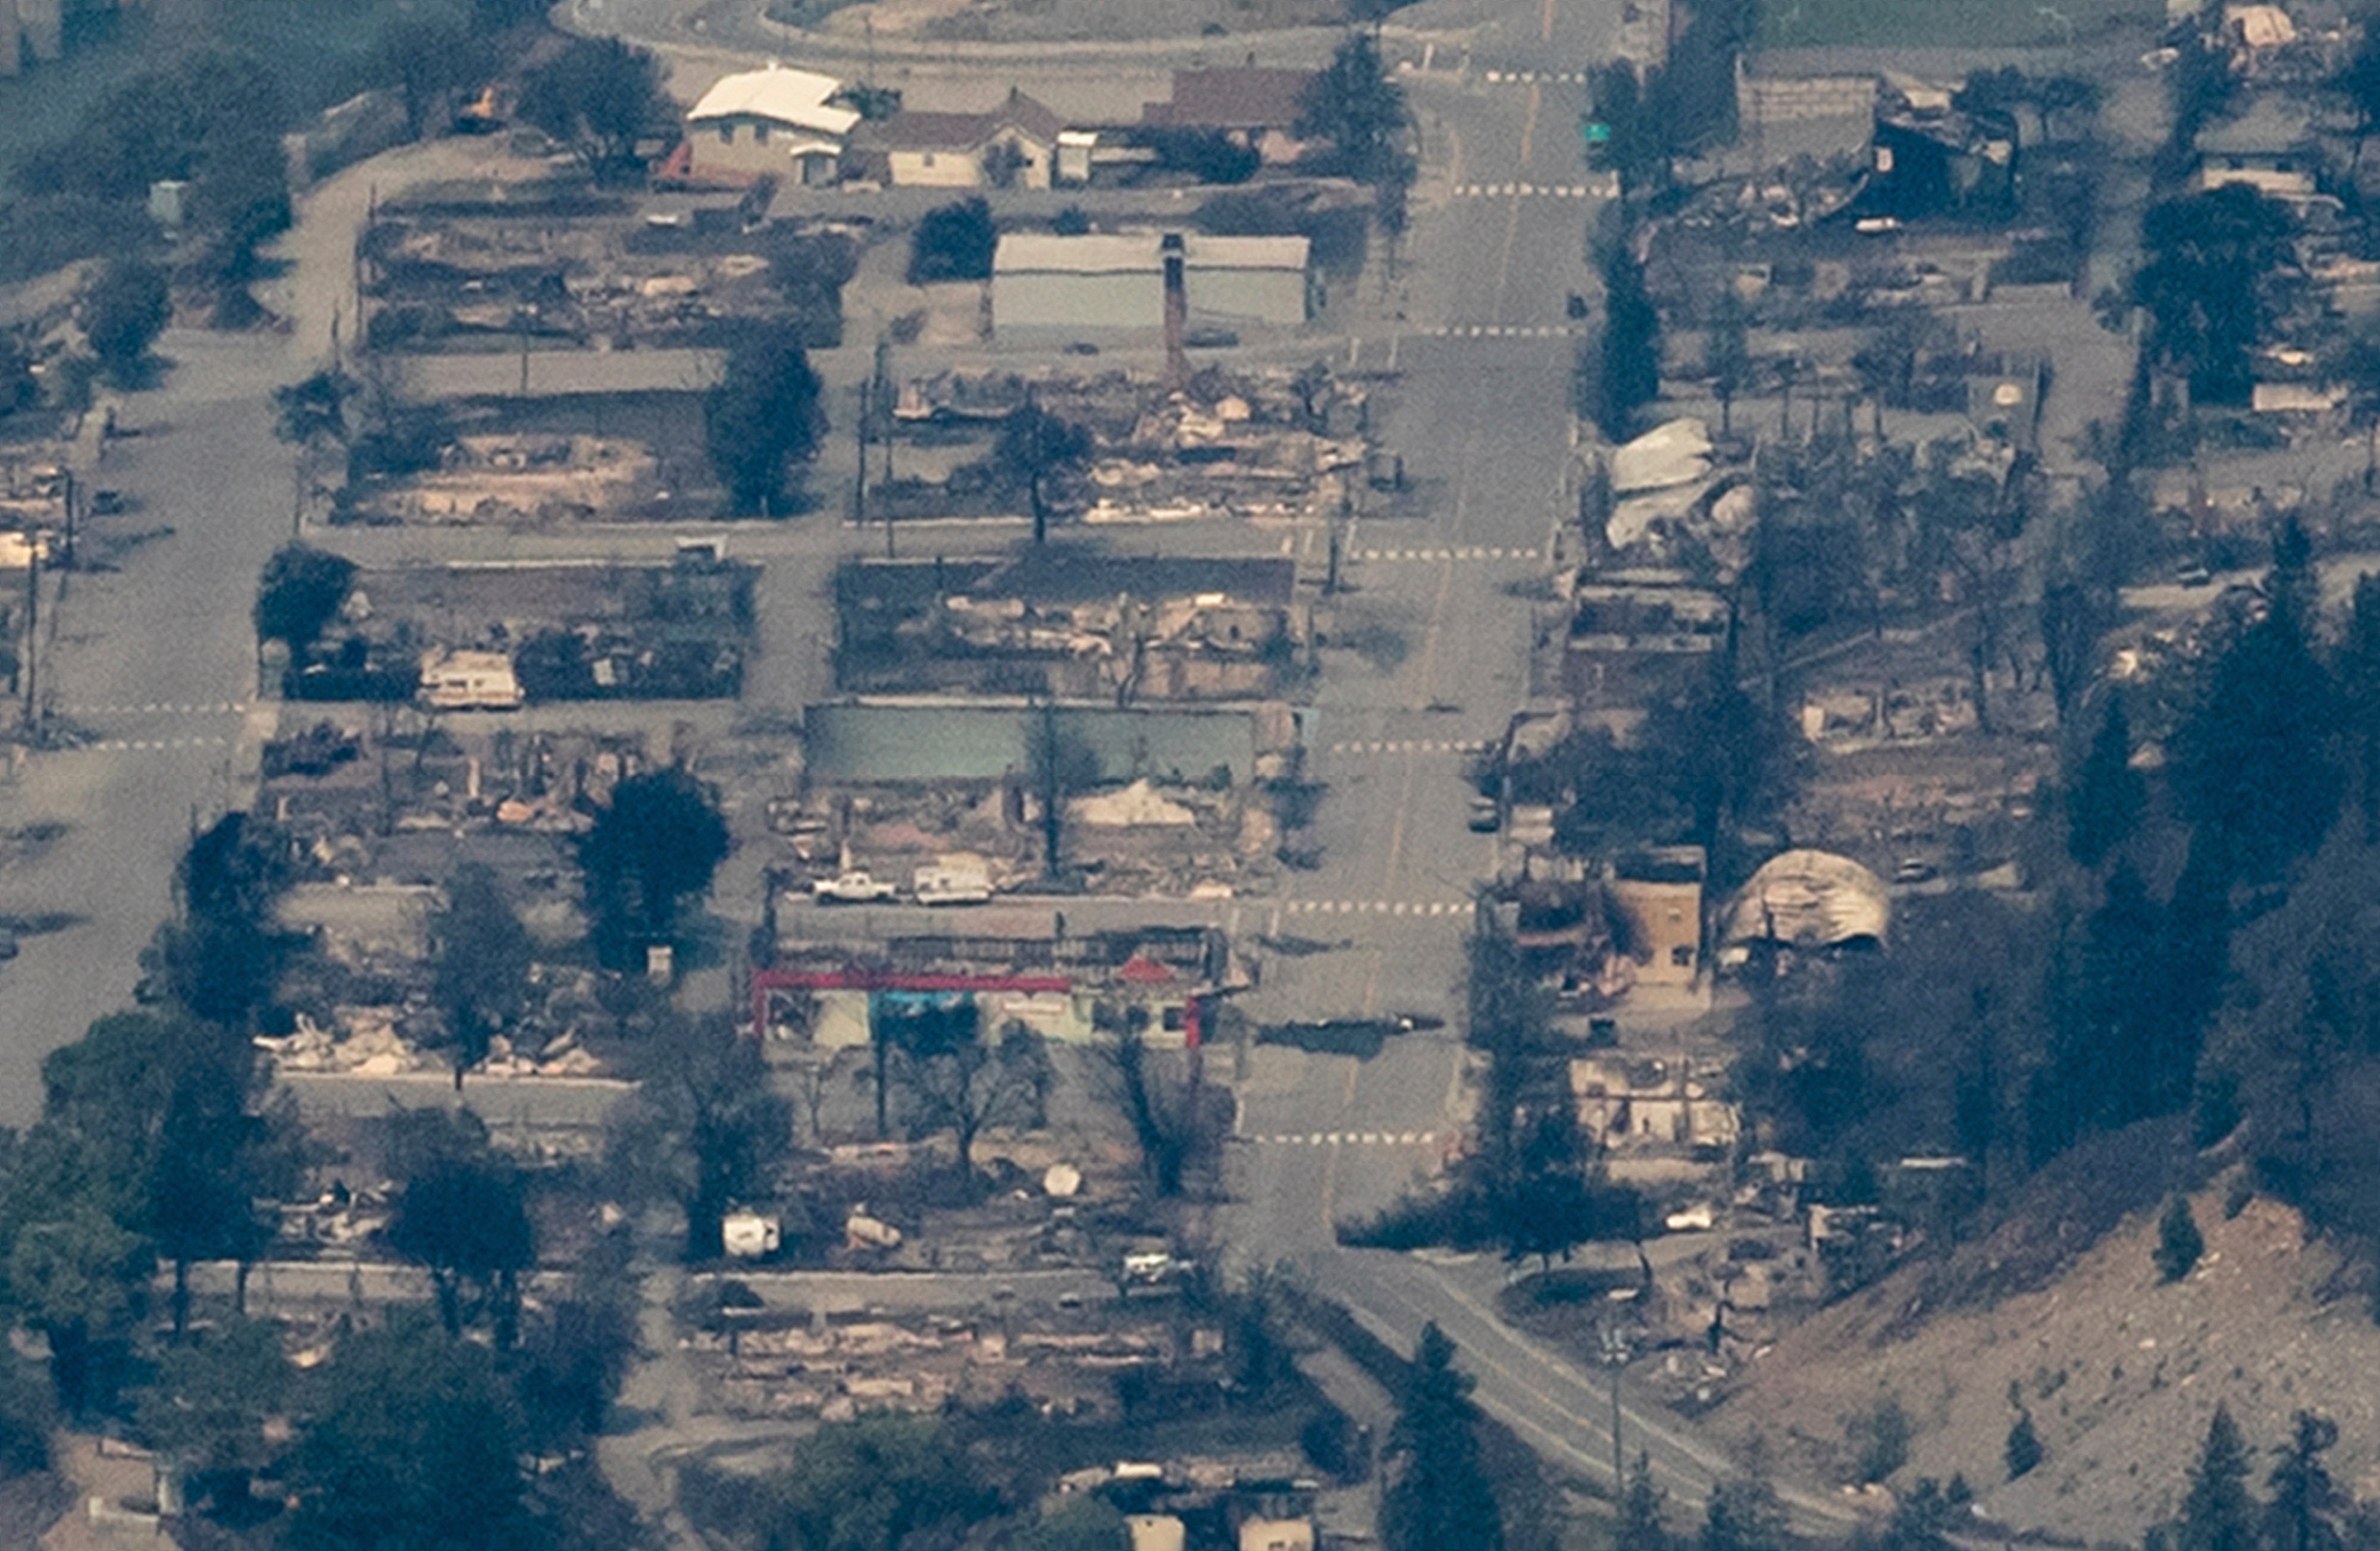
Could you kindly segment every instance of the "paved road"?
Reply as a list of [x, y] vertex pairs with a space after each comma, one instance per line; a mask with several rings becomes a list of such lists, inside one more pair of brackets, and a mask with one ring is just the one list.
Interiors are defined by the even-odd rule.
[[248, 609], [261, 563], [287, 528], [290, 492], [289, 454], [273, 440], [269, 389], [293, 376], [283, 339], [270, 334], [222, 335], [173, 330], [159, 350], [174, 363], [162, 390], [130, 395], [118, 418], [142, 434], [115, 443], [87, 479], [125, 491], [137, 509], [87, 525], [81, 545], [86, 557], [105, 553], [132, 533], [154, 536], [122, 550], [118, 570], [68, 574], [50, 603], [55, 636], [44, 631], [41, 695], [58, 722], [87, 732], [92, 746], [34, 754], [0, 794], [0, 825], [65, 824], [59, 842], [0, 873], [0, 910], [19, 914], [66, 912], [78, 919], [67, 930], [28, 939], [0, 976], [0, 1122], [23, 1123], [39, 1110], [39, 1061], [101, 1014], [129, 1004], [140, 950], [173, 908], [172, 873], [192, 828], [243, 800], [253, 775], [257, 733], [270, 720], [249, 709], [255, 675]]

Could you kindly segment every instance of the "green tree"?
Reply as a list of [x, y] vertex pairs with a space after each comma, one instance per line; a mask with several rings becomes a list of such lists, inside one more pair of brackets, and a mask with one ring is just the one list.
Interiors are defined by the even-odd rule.
[[30, 345], [21, 331], [0, 330], [0, 418], [31, 406], [39, 401], [40, 384], [32, 370], [34, 363]]
[[1591, 96], [1595, 119], [1604, 127], [1606, 138], [1586, 147], [1596, 167], [1617, 174], [1622, 197], [1635, 195], [1662, 181], [1667, 172], [1667, 154], [1662, 133], [1633, 63], [1616, 59], [1591, 73]]
[[2029, 1412], [2021, 1409], [2004, 1441], [2004, 1459], [2009, 1479], [2012, 1481], [2028, 1474], [2041, 1463], [2045, 1453]]
[[611, 1165], [637, 1194], [665, 1196], [682, 1206], [686, 1220], [686, 1257], [690, 1264], [716, 1260], [722, 1253], [721, 1221], [731, 1207], [763, 1192], [774, 1168], [792, 1148], [792, 1106], [770, 1089], [768, 1069], [757, 1040], [744, 1036], [724, 1022], [669, 1016], [661, 1019], [641, 1053], [639, 1091], [617, 1116], [610, 1141]]
[[1033, 520], [1035, 543], [1046, 541], [1049, 515], [1047, 490], [1049, 479], [1080, 466], [1092, 450], [1088, 430], [1042, 408], [1036, 398], [1028, 394], [1026, 403], [1003, 419], [993, 447], [993, 462], [1011, 481], [1026, 490]]
[[1785, 1543], [1785, 1518], [1773, 1488], [1767, 1481], [1755, 1477], [1731, 1477], [1715, 1484], [1706, 1504], [1705, 1520], [1697, 1543], [1697, 1551], [1779, 1551]]
[[477, 30], [470, 17], [443, 4], [389, 14], [374, 42], [374, 65], [382, 78], [395, 81], [403, 103], [410, 137], [418, 140], [446, 124], [457, 93], [475, 88], [493, 73], [496, 62], [493, 49]]
[[2246, 1486], [2250, 1465], [2247, 1448], [2226, 1407], [2217, 1403], [2199, 1458], [2190, 1472], [2189, 1486], [2171, 1540], [2175, 1551], [2253, 1551], [2257, 1544], [2254, 1504]]
[[175, 1344], [159, 1353], [151, 1381], [135, 1394], [135, 1425], [141, 1441], [185, 1470], [192, 1497], [214, 1501], [217, 1517], [237, 1522], [249, 1518], [252, 1477], [276, 1461], [281, 1450], [267, 1436], [267, 1421], [286, 1412], [296, 1371], [284, 1354], [280, 1328], [271, 1322], [237, 1318], [207, 1327], [194, 1340]]
[[728, 353], [722, 376], [703, 401], [706, 450], [712, 467], [737, 510], [770, 516], [782, 515], [795, 469], [814, 458], [827, 424], [819, 404], [820, 383], [804, 349], [799, 330], [788, 322], [764, 322], [741, 329]]
[[2366, 573], [2358, 576], [2345, 629], [2334, 659], [2333, 671], [2340, 699], [2348, 760], [2362, 823], [2362, 835], [2364, 845], [2380, 844], [2380, 576]]
[[278, 549], [262, 568], [252, 616], [259, 641], [284, 642], [294, 659], [313, 644], [345, 604], [352, 589], [357, 568], [351, 560], [302, 544], [293, 543]]
[[2188, 375], [2193, 399], [2213, 404], [2244, 403], [2250, 394], [2252, 352], [2279, 307], [2295, 260], [2290, 245], [2297, 223], [2288, 207], [2246, 186], [2233, 184], [2154, 205], [2143, 218], [2143, 263], [2132, 278], [2132, 300], [2150, 316], [2149, 351], [2167, 369]]
[[2163, 1282], [2180, 1281], [2196, 1266], [2204, 1250], [2204, 1240], [2186, 1197], [2178, 1194], [2169, 1198], [2158, 1224], [2158, 1242], [2152, 1256]]
[[287, 1199], [299, 1180], [301, 1133], [291, 1099], [269, 1103], [253, 1048], [236, 1029], [183, 1024], [170, 1029], [157, 1056], [171, 1072], [172, 1085], [159, 1129], [148, 1192], [148, 1219], [157, 1253], [173, 1266], [172, 1318], [177, 1339], [188, 1329], [189, 1266], [201, 1259], [229, 1259], [245, 1267], [262, 1254], [273, 1237], [274, 1225], [257, 1203]]
[[2145, 780], [2131, 766], [2131, 739], [2123, 698], [2119, 691], [2110, 691], [2097, 733], [2076, 773], [2068, 805], [2068, 851], [2084, 867], [2094, 867], [2127, 841], [2137, 829], [2146, 804]]
[[532, 946], [527, 930], [509, 903], [492, 869], [471, 862], [460, 867], [447, 884], [446, 903], [432, 921], [433, 997], [444, 1014], [451, 1044], [454, 1084], [459, 1093], [467, 1070], [487, 1058], [493, 1036], [511, 1025], [527, 1008]]
[[577, 847], [599, 953], [606, 965], [638, 968], [647, 945], [671, 941], [684, 902], [705, 892], [731, 845], [726, 824], [710, 792], [687, 770], [675, 767], [622, 779]]
[[528, 1513], [521, 1418], [487, 1348], [446, 1339], [427, 1320], [398, 1310], [382, 1329], [358, 1328], [341, 1337], [330, 1361], [309, 1375], [299, 1400], [301, 1416], [285, 1474], [293, 1499], [279, 1544], [289, 1551], [507, 1551], [536, 1543], [537, 1525]]
[[77, 1416], [102, 1398], [94, 1391], [95, 1368], [103, 1356], [102, 1346], [120, 1341], [141, 1309], [146, 1282], [155, 1265], [151, 1244], [87, 1200], [60, 1202], [58, 1215], [26, 1224], [16, 1235], [6, 1261], [7, 1291], [19, 1321], [45, 1336], [51, 1349], [51, 1372], [60, 1408]]
[[1310, 79], [1301, 93], [1293, 131], [1300, 139], [1326, 139], [1332, 147], [1339, 168], [1361, 183], [1377, 185], [1402, 177], [1409, 156], [1405, 145], [1409, 115], [1403, 90], [1387, 75], [1374, 36], [1366, 30], [1351, 31], [1335, 49], [1331, 63]]
[[518, 1328], [520, 1274], [535, 1264], [534, 1230], [527, 1209], [526, 1185], [516, 1165], [490, 1146], [484, 1124], [473, 1111], [431, 1109], [399, 1111], [390, 1117], [390, 1157], [401, 1186], [385, 1235], [391, 1250], [421, 1263], [430, 1272], [441, 1320], [450, 1334], [460, 1335], [467, 1322], [485, 1314], [491, 1318], [499, 1350], [512, 1347]]
[[1611, 245], [1603, 258], [1604, 319], [1600, 337], [1600, 362], [1596, 416], [1606, 439], [1617, 444], [1631, 439], [1637, 413], [1658, 397], [1660, 354], [1658, 313], [1645, 291], [1643, 270], [1625, 240]]
[[1666, 1496], [1654, 1480], [1647, 1452], [1640, 1451], [1629, 1472], [1620, 1508], [1620, 1521], [1614, 1534], [1614, 1551], [1677, 1551], [1677, 1545], [1665, 1521]]
[[2337, 818], [2344, 785], [2332, 740], [2337, 703], [2334, 686], [2287, 608], [2277, 607], [2243, 631], [2225, 650], [2168, 745], [2171, 782], [2183, 816], [2194, 825], [2211, 863], [2227, 880], [2267, 878], [2319, 846]]
[[1897, 1397], [1888, 1396], [1846, 1420], [1846, 1437], [1853, 1451], [1854, 1478], [1863, 1484], [1883, 1482], [1906, 1464], [1912, 1424]]
[[1736, 652], [1730, 648], [1714, 654], [1703, 680], [1680, 700], [1657, 703], [1648, 713], [1641, 737], [1645, 767], [1655, 787], [1666, 790], [1692, 824], [1688, 837], [1713, 855], [1736, 829], [1766, 821], [1791, 801], [1802, 774], [1796, 759], [1803, 745], [1782, 718], [1767, 709], [1739, 685]]
[[194, 1016], [227, 1027], [243, 1028], [253, 1011], [270, 998], [294, 939], [276, 924], [277, 900], [290, 875], [285, 838], [270, 824], [251, 824], [246, 813], [228, 813], [192, 841], [176, 877], [183, 908], [179, 919], [163, 925], [142, 960], [150, 981]]
[[599, 180], [632, 175], [639, 166], [637, 150], [639, 139], [675, 120], [674, 109], [660, 86], [661, 69], [654, 55], [613, 37], [572, 38], [559, 52], [523, 78], [518, 110], [522, 119], [571, 148]]
[[2267, 1509], [2266, 1545], [2274, 1551], [2341, 1551], [2347, 1543], [2341, 1521], [2353, 1501], [2335, 1484], [2322, 1458], [2338, 1440], [2338, 1425], [2328, 1418], [2301, 1409], [2294, 1413], [2289, 1440], [2276, 1449], [2277, 1461], [2266, 1483], [2272, 1494]]
[[953, 1447], [941, 1425], [927, 1417], [882, 1414], [822, 1427], [795, 1446], [788, 1469], [769, 1483], [770, 1502], [764, 1516], [765, 1545], [789, 1551], [901, 1551], [909, 1545], [956, 1544], [967, 1527], [986, 1520], [998, 1506], [998, 1496], [970, 1471], [965, 1452]]
[[906, 276], [909, 285], [919, 285], [946, 281], [986, 280], [990, 277], [998, 234], [988, 202], [979, 197], [972, 197], [929, 210], [920, 220], [913, 232]]
[[117, 382], [131, 382], [171, 316], [171, 300], [166, 273], [161, 267], [137, 258], [111, 258], [87, 284], [79, 299], [79, 318], [94, 356]]
[[1454, 1345], [1433, 1322], [1421, 1331], [1399, 1401], [1399, 1412], [1386, 1447], [1384, 1484], [1378, 1518], [1381, 1539], [1388, 1551], [1442, 1551], [1457, 1545], [1474, 1551], [1500, 1551], [1503, 1542], [1501, 1516], [1493, 1488], [1483, 1468], [1476, 1433], [1476, 1413], [1469, 1396], [1472, 1380], [1453, 1367]]

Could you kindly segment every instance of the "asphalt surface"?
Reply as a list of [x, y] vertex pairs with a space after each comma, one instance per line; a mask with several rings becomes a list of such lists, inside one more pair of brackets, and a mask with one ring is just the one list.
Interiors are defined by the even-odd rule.
[[85, 524], [79, 545], [87, 560], [115, 556], [113, 570], [71, 572], [51, 579], [35, 668], [47, 727], [86, 742], [31, 754], [0, 791], [0, 826], [64, 825], [58, 842], [0, 870], [0, 913], [72, 916], [66, 930], [24, 938], [19, 956], [0, 968], [0, 1123], [22, 1124], [39, 1112], [41, 1060], [103, 1013], [130, 1005], [140, 950], [173, 909], [173, 872], [194, 827], [243, 802], [252, 781], [260, 718], [249, 710], [256, 676], [249, 612], [260, 566], [289, 529], [291, 457], [272, 437], [271, 388], [294, 377], [284, 340], [273, 334], [230, 335], [171, 330], [157, 347], [171, 365], [161, 389], [127, 396], [118, 425], [138, 434], [115, 442], [83, 476], [92, 487], [121, 490], [133, 509]]

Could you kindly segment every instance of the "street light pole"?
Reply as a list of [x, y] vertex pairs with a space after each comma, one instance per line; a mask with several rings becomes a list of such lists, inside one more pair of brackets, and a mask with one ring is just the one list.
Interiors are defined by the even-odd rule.
[[1626, 1484], [1621, 1398], [1621, 1377], [1629, 1355], [1630, 1341], [1626, 1333], [1614, 1323], [1605, 1325], [1601, 1331], [1602, 1355], [1610, 1374], [1610, 1424], [1614, 1477], [1614, 1503], [1620, 1503], [1626, 1490]]

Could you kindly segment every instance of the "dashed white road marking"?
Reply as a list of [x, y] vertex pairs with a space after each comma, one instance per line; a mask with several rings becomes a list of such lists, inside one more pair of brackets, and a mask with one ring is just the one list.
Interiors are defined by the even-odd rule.
[[1302, 900], [1282, 901], [1283, 913], [1294, 915], [1386, 915], [1428, 916], [1469, 916], [1475, 913], [1475, 904], [1470, 901]]
[[1558, 324], [1542, 325], [1470, 324], [1466, 325], [1439, 325], [1415, 332], [1429, 337], [1471, 339], [1490, 338], [1513, 339], [1584, 338], [1588, 331]]
[[142, 740], [110, 739], [99, 741], [71, 748], [62, 749], [58, 752], [160, 752], [182, 749], [230, 747], [232, 740], [226, 737], [188, 737], [186, 738]]
[[1415, 753], [1476, 754], [1489, 746], [1486, 740], [1358, 740], [1334, 743], [1329, 745], [1329, 752], [1334, 755], [1386, 755]]
[[1510, 85], [1549, 84], [1584, 84], [1588, 79], [1585, 71], [1542, 71], [1533, 70], [1511, 71], [1491, 69], [1483, 72], [1483, 79], [1488, 84]]
[[1356, 1145], [1435, 1146], [1440, 1138], [1435, 1131], [1403, 1132], [1275, 1133], [1245, 1137], [1249, 1144], [1264, 1145], [1318, 1146]]
[[1597, 196], [1601, 192], [1595, 184], [1553, 184], [1540, 185], [1515, 181], [1498, 183], [1470, 183], [1455, 185], [1452, 191], [1456, 198], [1548, 198], [1579, 200]]
[[1534, 547], [1442, 547], [1407, 549], [1368, 548], [1353, 551], [1352, 558], [1357, 561], [1384, 562], [1425, 562], [1536, 560], [1540, 552]]
[[178, 704], [175, 703], [70, 705], [63, 708], [64, 713], [71, 716], [89, 715], [221, 715], [244, 713], [249, 708], [247, 702], [236, 701]]

